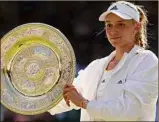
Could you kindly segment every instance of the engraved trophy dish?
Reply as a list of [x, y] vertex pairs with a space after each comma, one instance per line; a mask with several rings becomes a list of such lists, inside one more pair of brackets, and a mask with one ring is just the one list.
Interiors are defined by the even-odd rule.
[[62, 94], [64, 85], [67, 83], [72, 83], [75, 75], [75, 57], [73, 49], [70, 43], [66, 37], [56, 28], [46, 24], [40, 23], [28, 23], [19, 26], [15, 28], [2, 37], [1, 42], [1, 103], [11, 111], [25, 115], [34, 115], [38, 114], [43, 113], [57, 105], [63, 98]]

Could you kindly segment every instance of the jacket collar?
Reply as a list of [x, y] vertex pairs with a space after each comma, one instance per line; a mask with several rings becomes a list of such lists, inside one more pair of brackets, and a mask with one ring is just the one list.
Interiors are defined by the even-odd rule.
[[[128, 55], [134, 54], [138, 53], [143, 50], [143, 48], [137, 45], [133, 45], [135, 46], [128, 52], [125, 52], [123, 56]], [[111, 59], [115, 56], [116, 52], [117, 51], [113, 51], [108, 57], [110, 59]]]
[[127, 54], [136, 54], [145, 49], [143, 49], [143, 48], [137, 45], [134, 45], [134, 46], [130, 51], [129, 53], [125, 52]]
[[[135, 54], [141, 53], [139, 52], [143, 50], [143, 48], [137, 45], [133, 45], [135, 46], [128, 52], [125, 52], [123, 56], [117, 66], [113, 71], [114, 73], [120, 69], [125, 63], [126, 61], [132, 58], [132, 56], [137, 55]], [[105, 68], [108, 64], [112, 59], [115, 55], [116, 53], [116, 51], [114, 51], [105, 59], [107, 59], [105, 64]]]

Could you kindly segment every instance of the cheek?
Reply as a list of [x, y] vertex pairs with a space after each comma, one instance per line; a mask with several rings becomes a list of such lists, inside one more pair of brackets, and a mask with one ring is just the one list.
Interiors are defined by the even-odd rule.
[[129, 43], [133, 41], [134, 41], [135, 36], [133, 32], [130, 30], [125, 31], [123, 32], [123, 36], [122, 40], [127, 43], [128, 42]]
[[129, 30], [126, 32], [126, 36], [131, 39], [135, 36], [135, 34], [133, 30]]
[[111, 34], [111, 31], [109, 29], [105, 29], [107, 30], [105, 31], [108, 38]]

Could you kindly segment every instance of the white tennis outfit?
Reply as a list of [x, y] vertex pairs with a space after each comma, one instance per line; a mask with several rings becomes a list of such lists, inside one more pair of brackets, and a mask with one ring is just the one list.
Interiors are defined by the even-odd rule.
[[[81, 109], [81, 121], [155, 121], [156, 105], [157, 100], [158, 96], [158, 59], [154, 53], [148, 50], [145, 50], [140, 47], [135, 45], [129, 53], [124, 53], [122, 58], [118, 64], [114, 69], [109, 71], [105, 71], [105, 69], [112, 58], [114, 58], [116, 51], [113, 52], [108, 56], [104, 58], [96, 60], [90, 63], [85, 69], [80, 71], [78, 77], [74, 80], [73, 84], [81, 95], [90, 101], [87, 105], [87, 109]], [[74, 109], [80, 109], [73, 104], [69, 108], [63, 99], [59, 104], [47, 112], [53, 115], [56, 114]]]

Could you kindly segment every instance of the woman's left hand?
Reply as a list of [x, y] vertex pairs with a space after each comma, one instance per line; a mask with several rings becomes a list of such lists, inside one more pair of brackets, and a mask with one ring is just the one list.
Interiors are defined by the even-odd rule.
[[64, 88], [63, 95], [67, 105], [70, 106], [69, 104], [69, 100], [70, 101], [76, 105], [76, 106], [81, 107], [81, 103], [84, 99], [82, 95], [78, 93], [78, 92], [75, 87], [71, 84], [66, 84]]

